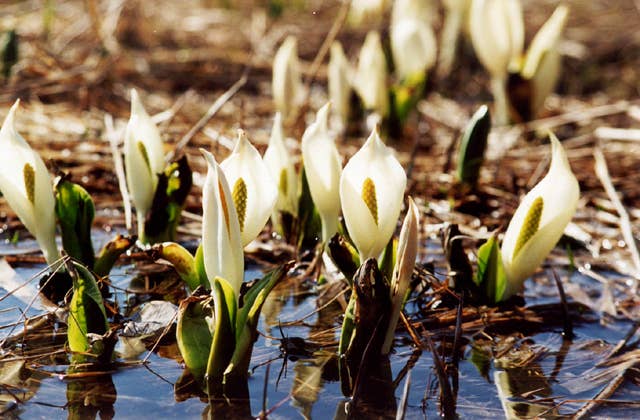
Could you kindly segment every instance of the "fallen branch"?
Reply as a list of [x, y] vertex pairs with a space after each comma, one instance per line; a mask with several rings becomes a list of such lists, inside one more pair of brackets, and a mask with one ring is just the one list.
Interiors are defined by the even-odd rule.
[[636, 281], [634, 287], [636, 291], [640, 277], [640, 253], [635, 242], [629, 215], [621, 201], [616, 190], [611, 180], [605, 158], [600, 148], [595, 146], [593, 154], [595, 161], [595, 170], [596, 174], [603, 186], [608, 196], [615, 208], [619, 216], [619, 225], [625, 242], [629, 250], [634, 268], [635, 268], [634, 275]]

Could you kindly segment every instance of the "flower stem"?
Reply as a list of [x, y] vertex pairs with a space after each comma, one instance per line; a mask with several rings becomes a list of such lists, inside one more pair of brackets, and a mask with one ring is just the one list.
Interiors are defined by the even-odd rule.
[[494, 108], [495, 112], [494, 117], [494, 125], [505, 125], [509, 123], [509, 101], [506, 89], [506, 80], [504, 76], [500, 77], [492, 77], [490, 86], [492, 94], [494, 98]]

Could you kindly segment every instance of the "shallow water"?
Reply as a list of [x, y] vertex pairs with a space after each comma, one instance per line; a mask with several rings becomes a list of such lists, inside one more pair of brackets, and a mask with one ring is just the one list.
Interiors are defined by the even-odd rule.
[[[608, 324], [590, 323], [575, 324], [573, 341], [563, 340], [562, 327], [551, 327], [524, 339], [517, 337], [514, 346], [500, 357], [482, 350], [490, 342], [480, 334], [464, 337], [467, 341], [459, 366], [457, 412], [461, 418], [480, 418], [503, 417], [506, 412], [522, 417], [569, 415], [575, 412], [612, 380], [620, 370], [594, 367], [631, 328], [630, 322], [611, 320]], [[52, 355], [48, 363], [37, 365], [27, 360], [18, 377], [8, 375], [14, 362], [3, 362], [0, 377], [3, 389], [0, 409], [4, 418], [65, 418], [73, 414], [83, 418], [94, 418], [98, 413], [103, 418], [198, 418], [209, 414], [208, 406], [195, 396], [177, 403], [174, 387], [184, 369], [175, 359], [178, 349], [169, 341], [162, 343], [150, 354], [153, 340], [125, 359], [121, 356], [118, 360], [121, 364], [110, 373], [98, 377], [74, 379], [65, 378], [69, 362], [64, 354]], [[280, 323], [285, 337], [301, 337], [319, 343], [337, 340], [340, 310], [336, 305], [316, 313], [316, 294], [312, 286], [284, 285], [275, 289], [264, 306], [259, 326], [260, 335], [254, 349], [251, 366], [255, 368], [249, 381], [251, 414], [258, 416], [264, 406], [272, 418], [344, 418], [347, 399], [342, 395], [334, 360], [335, 346], [315, 347], [314, 356], [288, 361], [277, 386], [279, 372], [283, 365], [280, 348]], [[411, 419], [439, 417], [439, 393], [432, 355], [427, 350], [418, 355], [403, 333], [398, 333], [396, 348], [390, 359], [392, 378], [396, 378], [415, 354], [417, 359], [410, 369], [410, 383], [405, 417]], [[0, 302], [0, 324], [8, 325], [17, 320], [21, 310], [27, 307], [26, 292], [22, 299], [10, 296]], [[592, 415], [617, 418], [631, 418], [640, 416], [640, 407], [618, 404], [596, 408]], [[640, 402], [640, 389], [628, 380], [610, 398], [621, 401]], [[116, 287], [127, 288], [135, 271], [134, 265], [116, 267], [111, 279]], [[26, 280], [36, 274], [42, 267], [19, 266], [15, 269], [19, 277]], [[399, 405], [407, 375], [398, 382], [391, 405]], [[527, 296], [528, 305], [558, 300], [541, 293], [539, 298]], [[59, 349], [65, 337], [58, 333], [44, 341]], [[131, 295], [119, 290], [115, 300], [124, 307]], [[22, 327], [0, 329], [0, 340]], [[260, 276], [260, 271], [254, 268], [247, 271], [247, 280]], [[574, 272], [573, 281], [589, 284], [589, 280]], [[494, 347], [511, 338], [494, 336]], [[542, 286], [529, 282], [528, 291], [537, 291]], [[43, 310], [29, 309], [26, 313], [32, 317]], [[115, 349], [120, 352], [126, 351], [122, 341]], [[262, 398], [267, 374], [266, 401]], [[286, 324], [309, 316], [291, 326]], [[27, 291], [33, 292], [37, 279]], [[150, 297], [142, 294], [141, 301]], [[148, 360], [146, 366], [138, 362]]]

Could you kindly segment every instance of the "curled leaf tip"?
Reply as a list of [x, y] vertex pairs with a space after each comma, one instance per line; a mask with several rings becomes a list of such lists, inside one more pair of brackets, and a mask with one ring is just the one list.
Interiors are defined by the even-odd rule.
[[143, 105], [142, 104], [139, 94], [138, 94], [136, 89], [131, 89], [131, 113], [132, 115], [136, 115], [140, 114], [145, 115], [146, 111]]
[[329, 101], [322, 107], [318, 110], [316, 118], [316, 122], [325, 126], [327, 125], [329, 112], [331, 108], [331, 101]]
[[214, 166], [216, 162], [214, 157], [210, 152], [203, 148], [199, 148], [199, 150], [205, 159], [209, 167], [213, 167]]
[[11, 107], [6, 117], [5, 118], [4, 124], [2, 126], [2, 130], [15, 130], [14, 124], [15, 114], [16, 113], [20, 103], [20, 99], [17, 99]]

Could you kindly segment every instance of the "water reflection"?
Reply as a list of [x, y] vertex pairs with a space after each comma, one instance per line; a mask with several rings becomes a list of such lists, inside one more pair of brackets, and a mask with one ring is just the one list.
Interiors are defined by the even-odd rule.
[[548, 398], [553, 395], [552, 389], [549, 381], [543, 372], [541, 368], [536, 362], [525, 367], [508, 368], [503, 370], [495, 370], [493, 376], [498, 393], [505, 415], [509, 418], [534, 418], [543, 417], [547, 418], [554, 417], [558, 415], [557, 409], [553, 408], [553, 401], [549, 404], [541, 404], [534, 401], [537, 399]]
[[[96, 419], [99, 414], [101, 420], [112, 419], [115, 415], [114, 405], [117, 398], [117, 392], [111, 374], [98, 374], [90, 372], [86, 372], [87, 376], [76, 377], [68, 381], [66, 391], [67, 401], [68, 419]], [[81, 374], [70, 367], [69, 374]]]
[[45, 376], [34, 370], [26, 369], [24, 360], [16, 360], [3, 363], [0, 368], [0, 383], [2, 386], [0, 394], [0, 415], [4, 416], [9, 411], [15, 414], [20, 410], [16, 404], [26, 402], [35, 396], [39, 389], [42, 380]]

